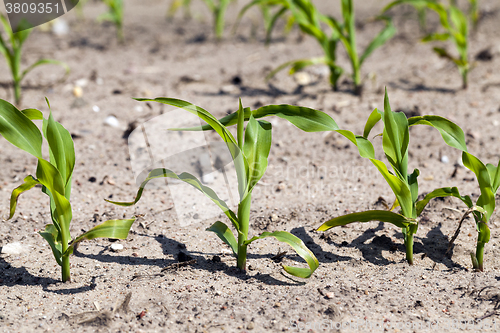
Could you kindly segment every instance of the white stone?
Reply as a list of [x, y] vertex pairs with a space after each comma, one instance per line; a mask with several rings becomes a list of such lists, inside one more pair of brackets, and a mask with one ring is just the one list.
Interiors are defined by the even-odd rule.
[[98, 112], [100, 112], [100, 107], [96, 105], [95, 104], [92, 108], [93, 111], [97, 113]]
[[299, 72], [294, 74], [294, 79], [296, 83], [302, 86], [304, 86], [309, 85], [312, 81], [312, 79], [310, 75], [306, 72]]
[[441, 162], [446, 164], [449, 163], [449, 159], [448, 156], [444, 155], [441, 157]]
[[15, 242], [7, 244], [6, 245], [2, 247], [1, 252], [3, 254], [18, 255], [28, 251], [28, 249], [19, 242]]
[[60, 18], [56, 20], [52, 26], [52, 31], [55, 35], [59, 36], [63, 36], [68, 34], [69, 32], [69, 26], [67, 22], [64, 19]]
[[113, 243], [110, 247], [114, 252], [117, 252], [123, 250], [123, 248], [124, 248], [122, 244], [117, 243]]
[[120, 124], [118, 120], [115, 116], [109, 116], [105, 118], [104, 123], [106, 125], [117, 128], [120, 127]]

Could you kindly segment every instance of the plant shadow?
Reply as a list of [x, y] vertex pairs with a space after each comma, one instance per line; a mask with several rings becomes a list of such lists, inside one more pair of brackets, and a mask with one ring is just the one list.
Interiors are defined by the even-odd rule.
[[352, 257], [339, 255], [332, 253], [333, 252], [324, 251], [320, 245], [316, 243], [312, 237], [307, 233], [304, 227], [298, 227], [300, 228], [295, 228], [290, 231], [292, 234], [300, 238], [313, 253], [321, 263], [334, 263], [340, 261], [349, 261], [353, 259]]
[[[234, 266], [230, 266], [221, 260], [206, 259], [207, 256], [220, 257], [220, 253], [211, 253], [192, 251], [188, 251], [184, 244], [161, 235], [152, 236], [147, 234], [135, 233], [135, 235], [144, 237], [153, 238], [161, 245], [162, 253], [166, 256], [172, 256], [177, 259], [152, 259], [145, 257], [136, 257], [104, 254], [108, 249], [107, 247], [103, 248], [98, 254], [83, 254], [76, 251], [74, 255], [91, 259], [105, 263], [116, 263], [124, 265], [131, 265], [136, 266], [140, 265], [157, 266], [162, 268], [162, 273], [156, 275], [165, 275], [169, 274], [165, 269], [170, 267], [174, 270], [178, 269], [175, 266], [185, 261], [196, 260], [191, 266], [197, 269], [202, 269], [212, 273], [221, 271], [230, 276], [243, 280], [256, 279], [268, 285], [284, 285], [293, 286], [301, 283], [292, 283], [279, 280], [267, 274], [262, 274], [258, 273], [250, 275]], [[249, 253], [246, 258], [253, 259], [268, 259], [272, 258], [274, 254], [262, 255]], [[249, 265], [246, 269], [252, 269]]]
[[[400, 232], [396, 232], [393, 237], [401, 240], [401, 243], [394, 242], [393, 239], [385, 235], [378, 236], [375, 233], [384, 229], [383, 223], [380, 221], [377, 227], [368, 229], [350, 243], [345, 241], [338, 243], [329, 238], [328, 243], [340, 248], [345, 247], [357, 248], [361, 251], [363, 258], [374, 265], [383, 266], [397, 263], [384, 257], [383, 251], [400, 252], [403, 258], [405, 251], [405, 246], [403, 240], [403, 234]], [[440, 224], [433, 228], [427, 233], [425, 238], [415, 238], [413, 251], [414, 255], [421, 254], [423, 258], [427, 256], [435, 263], [443, 263], [448, 269], [465, 268], [452, 260], [453, 248], [450, 255], [445, 256], [449, 242], [445, 241], [446, 237], [442, 232]], [[306, 243], [314, 253], [318, 253], [318, 256], [323, 257], [322, 250], [317, 244], [311, 245]], [[348, 259], [343, 260], [348, 260], [352, 258], [348, 257], [343, 257]]]
[[[57, 280], [49, 277], [40, 277], [32, 274], [24, 267], [14, 267], [3, 258], [0, 258], [0, 268], [3, 272], [0, 281], [0, 286], [12, 287], [15, 286], [41, 286], [44, 291], [59, 294], [74, 294], [89, 291], [95, 289], [96, 286], [95, 281], [96, 277], [93, 277], [89, 285], [73, 288], [59, 289], [60, 286], [69, 286], [61, 282], [61, 280]], [[57, 289], [52, 290], [51, 287], [56, 287]]]
[[453, 94], [457, 93], [460, 89], [454, 89], [434, 87], [430, 87], [424, 84], [420, 83], [412, 82], [408, 80], [404, 79], [399, 79], [397, 83], [395, 82], [390, 82], [389, 85], [392, 88], [403, 90], [411, 92], [436, 92], [446, 94]]

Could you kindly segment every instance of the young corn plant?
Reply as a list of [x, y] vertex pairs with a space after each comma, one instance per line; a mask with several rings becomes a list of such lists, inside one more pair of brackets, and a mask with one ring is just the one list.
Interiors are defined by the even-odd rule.
[[[227, 9], [230, 3], [237, 0], [203, 0], [205, 4], [212, 14], [214, 21], [214, 27], [213, 27], [216, 38], [220, 40], [223, 38], [225, 23], [225, 17]], [[189, 8], [192, 0], [174, 0], [171, 4], [167, 12], [167, 17], [173, 17], [177, 11], [181, 6], [184, 7], [185, 16], [190, 18], [190, 12]]]
[[[357, 51], [354, 9], [353, 0], [341, 0], [343, 23], [330, 16], [326, 16], [321, 14], [310, 0], [256, 0], [242, 10], [248, 9], [252, 5], [275, 5], [278, 3], [282, 6], [281, 10], [276, 13], [268, 27], [268, 35], [269, 37], [278, 17], [290, 10], [295, 20], [303, 32], [315, 38], [323, 49], [325, 56], [321, 58], [306, 59], [288, 62], [280, 66], [269, 74], [268, 77], [272, 77], [278, 72], [287, 67], [291, 67], [290, 75], [310, 65], [323, 64], [329, 65], [330, 71], [330, 83], [335, 91], [338, 87], [337, 82], [344, 70], [336, 64], [336, 56], [337, 44], [340, 40], [344, 46], [350, 60], [352, 69], [352, 78], [354, 86], [354, 92], [357, 96], [362, 94], [361, 66], [368, 56], [376, 49], [381, 46], [394, 35], [396, 30], [390, 18], [386, 17], [377, 18], [386, 22], [384, 29], [372, 40], [360, 56]], [[329, 27], [332, 32], [328, 36], [323, 30], [321, 23], [325, 23]]]
[[[248, 245], [257, 240], [267, 237], [275, 237], [278, 241], [288, 243], [308, 264], [309, 268], [284, 266], [285, 271], [292, 275], [308, 279], [318, 266], [318, 262], [314, 255], [299, 238], [285, 231], [265, 232], [260, 235], [249, 238], [250, 207], [253, 188], [264, 174], [268, 164], [268, 157], [271, 146], [271, 132], [272, 128], [271, 123], [258, 119], [269, 116], [277, 116], [287, 120], [300, 129], [307, 132], [332, 131], [337, 131], [359, 146], [361, 151], [368, 156], [373, 153], [373, 147], [365, 147], [364, 141], [370, 142], [359, 136], [360, 143], [351, 132], [340, 130], [334, 120], [326, 114], [318, 110], [288, 105], [271, 105], [262, 107], [252, 111], [248, 108], [243, 109], [241, 103], [238, 111], [218, 120], [207, 111], [190, 103], [178, 99], [162, 98], [155, 99], [136, 99], [147, 102], [157, 102], [181, 108], [196, 115], [208, 124], [199, 127], [176, 129], [170, 129], [184, 131], [215, 130], [226, 144], [234, 162], [238, 181], [239, 203], [237, 212], [233, 212], [224, 201], [220, 199], [214, 191], [204, 185], [193, 175], [186, 173], [176, 174], [169, 169], [161, 168], [152, 170], [142, 183], [133, 202], [122, 202], [108, 201], [115, 204], [125, 206], [133, 205], [140, 200], [145, 186], [152, 179], [164, 177], [174, 178], [188, 183], [204, 194], [220, 207], [230, 221], [236, 232], [236, 237], [228, 226], [221, 221], [217, 221], [207, 230], [215, 233], [224, 242], [231, 247], [239, 268], [245, 270]], [[236, 125], [237, 135], [236, 140], [226, 127]], [[245, 121], [247, 125], [245, 130]]]
[[[489, 242], [490, 236], [490, 231], [488, 223], [492, 214], [495, 209], [495, 196], [500, 186], [500, 160], [496, 167], [491, 164], [485, 164], [472, 154], [464, 151], [462, 154], [462, 160], [464, 165], [475, 174], [478, 182], [481, 194], [474, 205], [469, 196], [462, 197], [462, 201], [467, 205], [468, 209], [461, 221], [463, 221], [466, 215], [472, 213], [476, 224], [476, 228], [478, 232], [478, 236], [475, 255], [471, 253], [473, 268], [480, 271], [484, 270], [483, 260], [485, 244]], [[460, 224], [450, 244], [450, 245], [458, 235], [460, 228]]]
[[444, 47], [434, 47], [433, 49], [436, 54], [453, 62], [457, 67], [462, 78], [462, 88], [466, 89], [468, 85], [468, 73], [470, 69], [470, 64], [468, 56], [468, 21], [466, 15], [457, 7], [451, 4], [447, 7], [444, 5], [435, 1], [427, 0], [399, 0], [391, 3], [384, 8], [384, 12], [397, 5], [404, 4], [410, 4], [418, 8], [425, 7], [435, 12], [439, 15], [441, 25], [445, 32], [443, 33], [433, 33], [429, 34], [422, 39], [423, 42], [440, 41], [444, 41], [451, 40], [455, 45], [458, 56], [452, 55]]
[[65, 70], [65, 75], [69, 74], [69, 67], [64, 63], [56, 60], [48, 59], [41, 59], [32, 64], [25, 69], [21, 71], [22, 47], [31, 32], [31, 29], [22, 30], [16, 33], [13, 32], [6, 17], [0, 13], [0, 20], [5, 32], [7, 36], [5, 37], [0, 34], [0, 52], [4, 57], [10, 70], [12, 77], [12, 82], [14, 93], [15, 104], [19, 105], [21, 101], [21, 83], [27, 74], [40, 65], [49, 64], [54, 64], [62, 66]]
[[119, 42], [124, 42], [123, 26], [123, 22], [124, 8], [123, 0], [102, 0], [108, 8], [108, 12], [102, 14], [96, 19], [100, 22], [105, 21], [111, 22], [115, 25], [116, 29], [117, 37]]
[[[0, 134], [13, 145], [29, 153], [38, 159], [36, 176], [29, 175], [24, 179], [24, 183], [12, 191], [10, 202], [10, 212], [9, 219], [14, 216], [19, 196], [37, 185], [41, 185], [41, 190], [50, 198], [50, 209], [52, 224], [45, 225], [45, 230], [38, 232], [50, 245], [57, 264], [61, 266], [63, 282], [70, 281], [70, 263], [69, 258], [77, 244], [82, 241], [97, 238], [108, 238], [125, 239], [134, 220], [135, 219], [113, 220], [108, 220], [72, 240], [70, 233], [70, 225], [72, 218], [72, 211], [70, 201], [71, 181], [75, 163], [75, 156], [74, 145], [70, 134], [61, 124], [54, 120], [51, 112], [48, 119], [44, 119], [41, 111], [33, 109], [27, 109], [20, 111], [14, 106], [4, 100], [0, 100]], [[43, 136], [48, 144], [50, 159], [46, 160], [42, 155], [42, 150]], [[42, 134], [32, 120], [42, 120]]]
[[337, 65], [336, 56], [337, 44], [339, 40], [338, 32], [332, 28], [329, 34], [323, 31], [322, 22], [328, 21], [328, 18], [321, 14], [316, 8], [310, 0], [256, 0], [244, 7], [240, 14], [241, 17], [251, 6], [280, 6], [280, 10], [273, 16], [267, 28], [267, 39], [270, 39], [271, 33], [278, 19], [289, 11], [291, 12], [295, 23], [299, 26], [300, 30], [316, 39], [323, 49], [324, 56], [307, 59], [296, 60], [284, 63], [273, 70], [267, 75], [266, 80], [270, 79], [283, 69], [290, 67], [289, 74], [292, 75], [308, 66], [324, 64], [328, 66], [330, 71], [330, 84], [335, 91], [338, 90], [338, 81], [344, 70]]
[[182, 7], [184, 12], [184, 17], [187, 18], [191, 18], [191, 9], [190, 11], [191, 0], [173, 0], [167, 10], [167, 15], [166, 13], [167, 18], [170, 18], [174, 16], [178, 10]]
[[[283, 6], [283, 1], [252, 1], [241, 9], [236, 22], [233, 29], [233, 33], [235, 33], [240, 23], [242, 18], [249, 9], [255, 6], [258, 6], [262, 14], [266, 36], [265, 42], [267, 46], [271, 40], [271, 35], [274, 27], [277, 21], [287, 13], [288, 9], [286, 6]], [[294, 16], [289, 14], [285, 19], [286, 23], [284, 29], [284, 33], [287, 34], [291, 31], [295, 23], [295, 19]], [[275, 7], [279, 7], [278, 10], [274, 11]]]
[[[454, 123], [442, 117], [432, 115], [412, 117], [408, 119], [403, 112], [393, 112], [390, 107], [388, 96], [386, 91], [384, 101], [384, 111], [376, 109], [370, 115], [365, 126], [363, 137], [367, 140], [371, 130], [381, 119], [384, 124], [382, 138], [383, 150], [392, 168], [391, 172], [385, 163], [375, 158], [374, 154], [368, 157], [385, 179], [392, 190], [396, 198], [391, 211], [383, 210], [373, 210], [353, 213], [337, 217], [327, 221], [319, 227], [318, 231], [325, 231], [333, 227], [345, 225], [355, 222], [361, 222], [378, 221], [390, 223], [402, 229], [406, 251], [406, 258], [409, 264], [413, 264], [413, 245], [414, 235], [418, 229], [419, 222], [418, 218], [429, 201], [434, 198], [452, 196], [465, 200], [459, 193], [456, 187], [448, 187], [436, 189], [425, 196], [423, 200], [418, 200], [418, 183], [419, 169], [414, 169], [412, 173], [408, 172], [409, 127], [416, 125], [428, 125], [437, 129], [447, 144], [455, 148], [466, 151], [465, 137], [463, 131]], [[392, 210], [399, 206], [401, 211], [395, 214]]]

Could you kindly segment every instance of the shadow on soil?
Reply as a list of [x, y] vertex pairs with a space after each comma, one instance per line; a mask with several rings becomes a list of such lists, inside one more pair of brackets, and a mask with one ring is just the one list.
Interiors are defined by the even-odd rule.
[[[375, 265], [383, 266], [397, 263], [384, 257], [382, 251], [400, 252], [403, 260], [405, 252], [402, 232], [398, 232], [394, 234], [394, 238], [400, 239], [401, 243], [396, 243], [389, 237], [385, 235], [375, 235], [376, 232], [384, 229], [384, 225], [381, 221], [377, 227], [368, 229], [350, 243], [345, 241], [338, 243], [333, 240], [331, 236], [320, 236], [330, 244], [339, 248], [346, 247], [356, 248], [360, 250], [364, 259]], [[440, 224], [428, 232], [424, 239], [415, 237], [414, 242], [414, 256], [421, 255], [421, 258], [429, 257], [434, 263], [441, 263], [450, 269], [466, 269], [461, 265], [451, 260], [453, 247], [449, 255], [445, 256], [448, 246], [447, 238], [442, 232]], [[321, 262], [325, 262], [348, 261], [354, 259], [350, 257], [339, 256], [323, 250], [320, 245], [316, 244], [300, 227], [292, 232], [303, 239], [307, 245], [315, 254]]]
[[392, 88], [408, 91], [415, 92], [436, 92], [446, 94], [454, 94], [460, 90], [456, 89], [452, 89], [435, 87], [430, 87], [426, 85], [421, 83], [411, 82], [405, 79], [399, 79], [398, 82], [390, 82], [389, 85]]

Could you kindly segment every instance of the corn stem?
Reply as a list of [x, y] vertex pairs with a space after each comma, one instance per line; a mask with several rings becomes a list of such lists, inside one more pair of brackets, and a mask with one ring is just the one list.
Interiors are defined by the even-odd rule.
[[237, 266], [242, 270], [246, 270], [247, 245], [243, 243], [248, 239], [249, 222], [251, 202], [251, 193], [248, 193], [244, 199], [240, 203], [238, 207], [238, 217], [240, 229], [238, 235], [238, 251]]

